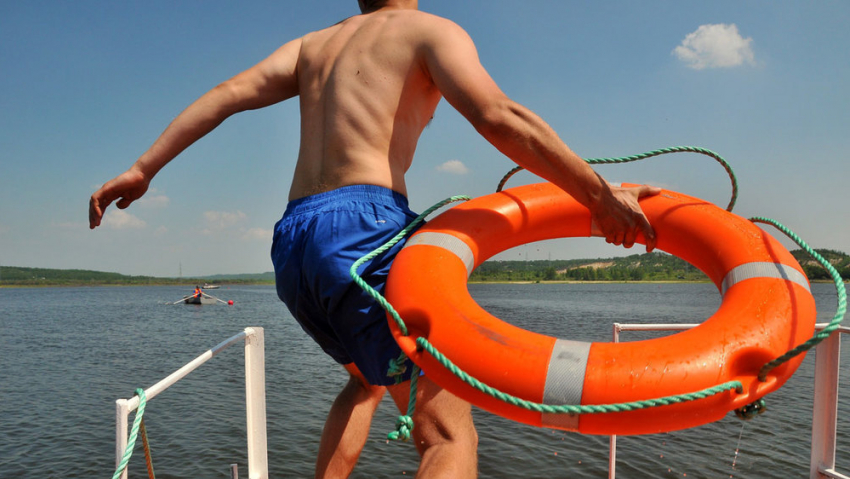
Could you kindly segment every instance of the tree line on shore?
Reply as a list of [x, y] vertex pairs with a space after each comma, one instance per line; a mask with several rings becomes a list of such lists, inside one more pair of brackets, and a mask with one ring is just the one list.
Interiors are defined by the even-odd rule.
[[[492, 260], [484, 262], [471, 274], [470, 281], [477, 282], [597, 281], [708, 281], [707, 276], [684, 260], [666, 253], [654, 252], [623, 257], [569, 260], [505, 261]], [[274, 275], [270, 272], [258, 274], [220, 275], [192, 278], [177, 278], [142, 276], [131, 276], [115, 273], [73, 269], [69, 270], [0, 266], [0, 286], [84, 286], [107, 285], [191, 285], [215, 282], [233, 284], [274, 284]], [[796, 250], [792, 252], [810, 280], [831, 280], [830, 274], [803, 250]], [[850, 256], [842, 252], [819, 248], [816, 252], [830, 262], [844, 280], [850, 280]]]
[[274, 284], [274, 273], [231, 275], [219, 275], [200, 277], [163, 277], [122, 275], [118, 273], [75, 269], [55, 269], [0, 266], [0, 286], [111, 286], [132, 285], [136, 286], [151, 285], [181, 285], [192, 286], [225, 281], [229, 284]]
[[[479, 266], [471, 275], [470, 281], [480, 282], [521, 281], [614, 281], [618, 282], [639, 281], [708, 281], [708, 277], [701, 271], [687, 262], [677, 257], [666, 253], [655, 252], [608, 259], [514, 261], [488, 261]], [[831, 280], [829, 273], [803, 250], [794, 250], [793, 254], [810, 280]], [[835, 268], [845, 281], [850, 279], [850, 256], [844, 253], [831, 250], [815, 250]]]

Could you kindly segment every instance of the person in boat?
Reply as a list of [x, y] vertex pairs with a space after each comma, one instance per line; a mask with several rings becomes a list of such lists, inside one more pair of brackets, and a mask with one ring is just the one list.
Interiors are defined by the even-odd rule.
[[[648, 252], [655, 247], [655, 235], [637, 201], [660, 190], [651, 187], [623, 188], [612, 186], [576, 155], [540, 117], [506, 96], [481, 65], [473, 41], [461, 27], [447, 19], [419, 11], [417, 0], [358, 0], [362, 14], [288, 42], [259, 63], [215, 87], [185, 109], [127, 171], [102, 186], [90, 197], [90, 228], [100, 225], [105, 208], [117, 199], [116, 207], [124, 209], [146, 192], [153, 177], [178, 154], [237, 112], [265, 107], [299, 96], [301, 117], [300, 148], [283, 217], [275, 226], [272, 253], [278, 294], [305, 331], [318, 342], [324, 351], [349, 371], [349, 380], [331, 406], [320, 442], [315, 477], [346, 477], [352, 472], [368, 435], [371, 419], [382, 397], [388, 392], [401, 411], [406, 411], [410, 385], [408, 367], [399, 385], [387, 373], [387, 364], [401, 352], [391, 336], [383, 309], [349, 279], [349, 269], [353, 262], [395, 236], [415, 215], [408, 207], [405, 175], [412, 162], [420, 134], [431, 120], [441, 97], [462, 114], [484, 138], [519, 165], [557, 185], [587, 207], [607, 242], [631, 248], [639, 234], [644, 236]], [[412, 434], [421, 459], [417, 477], [475, 477], [477, 473], [477, 436], [469, 404], [444, 390], [424, 375], [420, 379]], [[401, 243], [367, 264], [362, 278], [380, 292]]]
[[196, 287], [193, 294], [193, 297], [198, 298], [200, 298], [202, 295], [203, 294], [201, 289], [199, 285], [196, 285]]

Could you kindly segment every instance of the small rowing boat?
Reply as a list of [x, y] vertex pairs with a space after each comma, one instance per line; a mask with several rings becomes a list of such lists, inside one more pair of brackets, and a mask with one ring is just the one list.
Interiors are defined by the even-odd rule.
[[202, 305], [215, 304], [216, 300], [215, 298], [203, 295], [197, 296], [191, 296], [184, 299], [185, 304], [191, 304]]

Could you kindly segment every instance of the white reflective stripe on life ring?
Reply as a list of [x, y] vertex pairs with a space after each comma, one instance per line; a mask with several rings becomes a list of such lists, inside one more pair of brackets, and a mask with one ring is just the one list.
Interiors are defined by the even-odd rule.
[[468, 245], [460, 239], [450, 234], [433, 232], [423, 232], [412, 237], [405, 244], [405, 248], [416, 245], [428, 245], [440, 247], [456, 255], [465, 265], [467, 272], [467, 277], [470, 276], [474, 268], [474, 254]]
[[[580, 405], [591, 343], [561, 339], [557, 339], [550, 358], [544, 390], [542, 403], [548, 405]], [[541, 418], [543, 426], [562, 428], [568, 430], [577, 430], [578, 426], [579, 416], [565, 413], [542, 413]]]
[[728, 272], [721, 283], [721, 295], [725, 295], [726, 291], [734, 285], [745, 280], [755, 278], [780, 278], [796, 283], [810, 291], [810, 287], [807, 279], [805, 275], [793, 267], [779, 263], [765, 262], [752, 262], [739, 265]]

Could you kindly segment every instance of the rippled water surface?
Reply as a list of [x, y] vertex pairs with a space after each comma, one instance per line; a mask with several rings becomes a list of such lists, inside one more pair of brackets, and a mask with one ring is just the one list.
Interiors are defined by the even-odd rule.
[[[213, 346], [248, 326], [265, 327], [269, 463], [271, 477], [311, 477], [319, 436], [329, 405], [346, 380], [346, 374], [311, 342], [278, 301], [273, 286], [225, 287], [211, 293], [235, 305], [197, 306], [167, 304], [189, 293], [184, 287], [152, 287], [0, 289], [0, 478], [38, 477], [49, 478], [111, 477], [114, 470], [114, 400], [131, 397], [136, 387], [147, 388]], [[767, 398], [768, 412], [746, 423], [730, 415], [718, 422], [690, 430], [644, 436], [618, 438], [617, 478], [775, 478], [808, 477], [811, 429], [814, 354], [810, 354], [787, 385]], [[720, 302], [715, 288], [708, 284], [508, 284], [469, 286], [474, 297], [488, 311], [519, 326], [550, 335], [586, 341], [609, 341], [613, 322], [698, 322], [713, 314]], [[157, 478], [229, 478], [230, 463], [240, 463], [240, 477], [247, 477], [243, 354], [240, 346], [224, 352], [149, 403], [145, 417]], [[480, 475], [484, 478], [602, 478], [608, 475], [608, 438], [533, 428], [476, 410], [475, 418], [480, 438]], [[419, 459], [411, 444], [386, 443], [398, 413], [387, 398], [375, 418], [369, 440], [352, 478], [411, 477]], [[850, 387], [844, 373], [839, 406], [838, 470], [850, 473]], [[833, 285], [817, 283], [814, 288], [819, 307], [819, 322], [830, 321], [836, 309]], [[130, 462], [130, 477], [147, 477], [140, 447]], [[846, 334], [842, 372], [850, 366]], [[623, 340], [641, 339], [645, 333], [624, 333]]]

